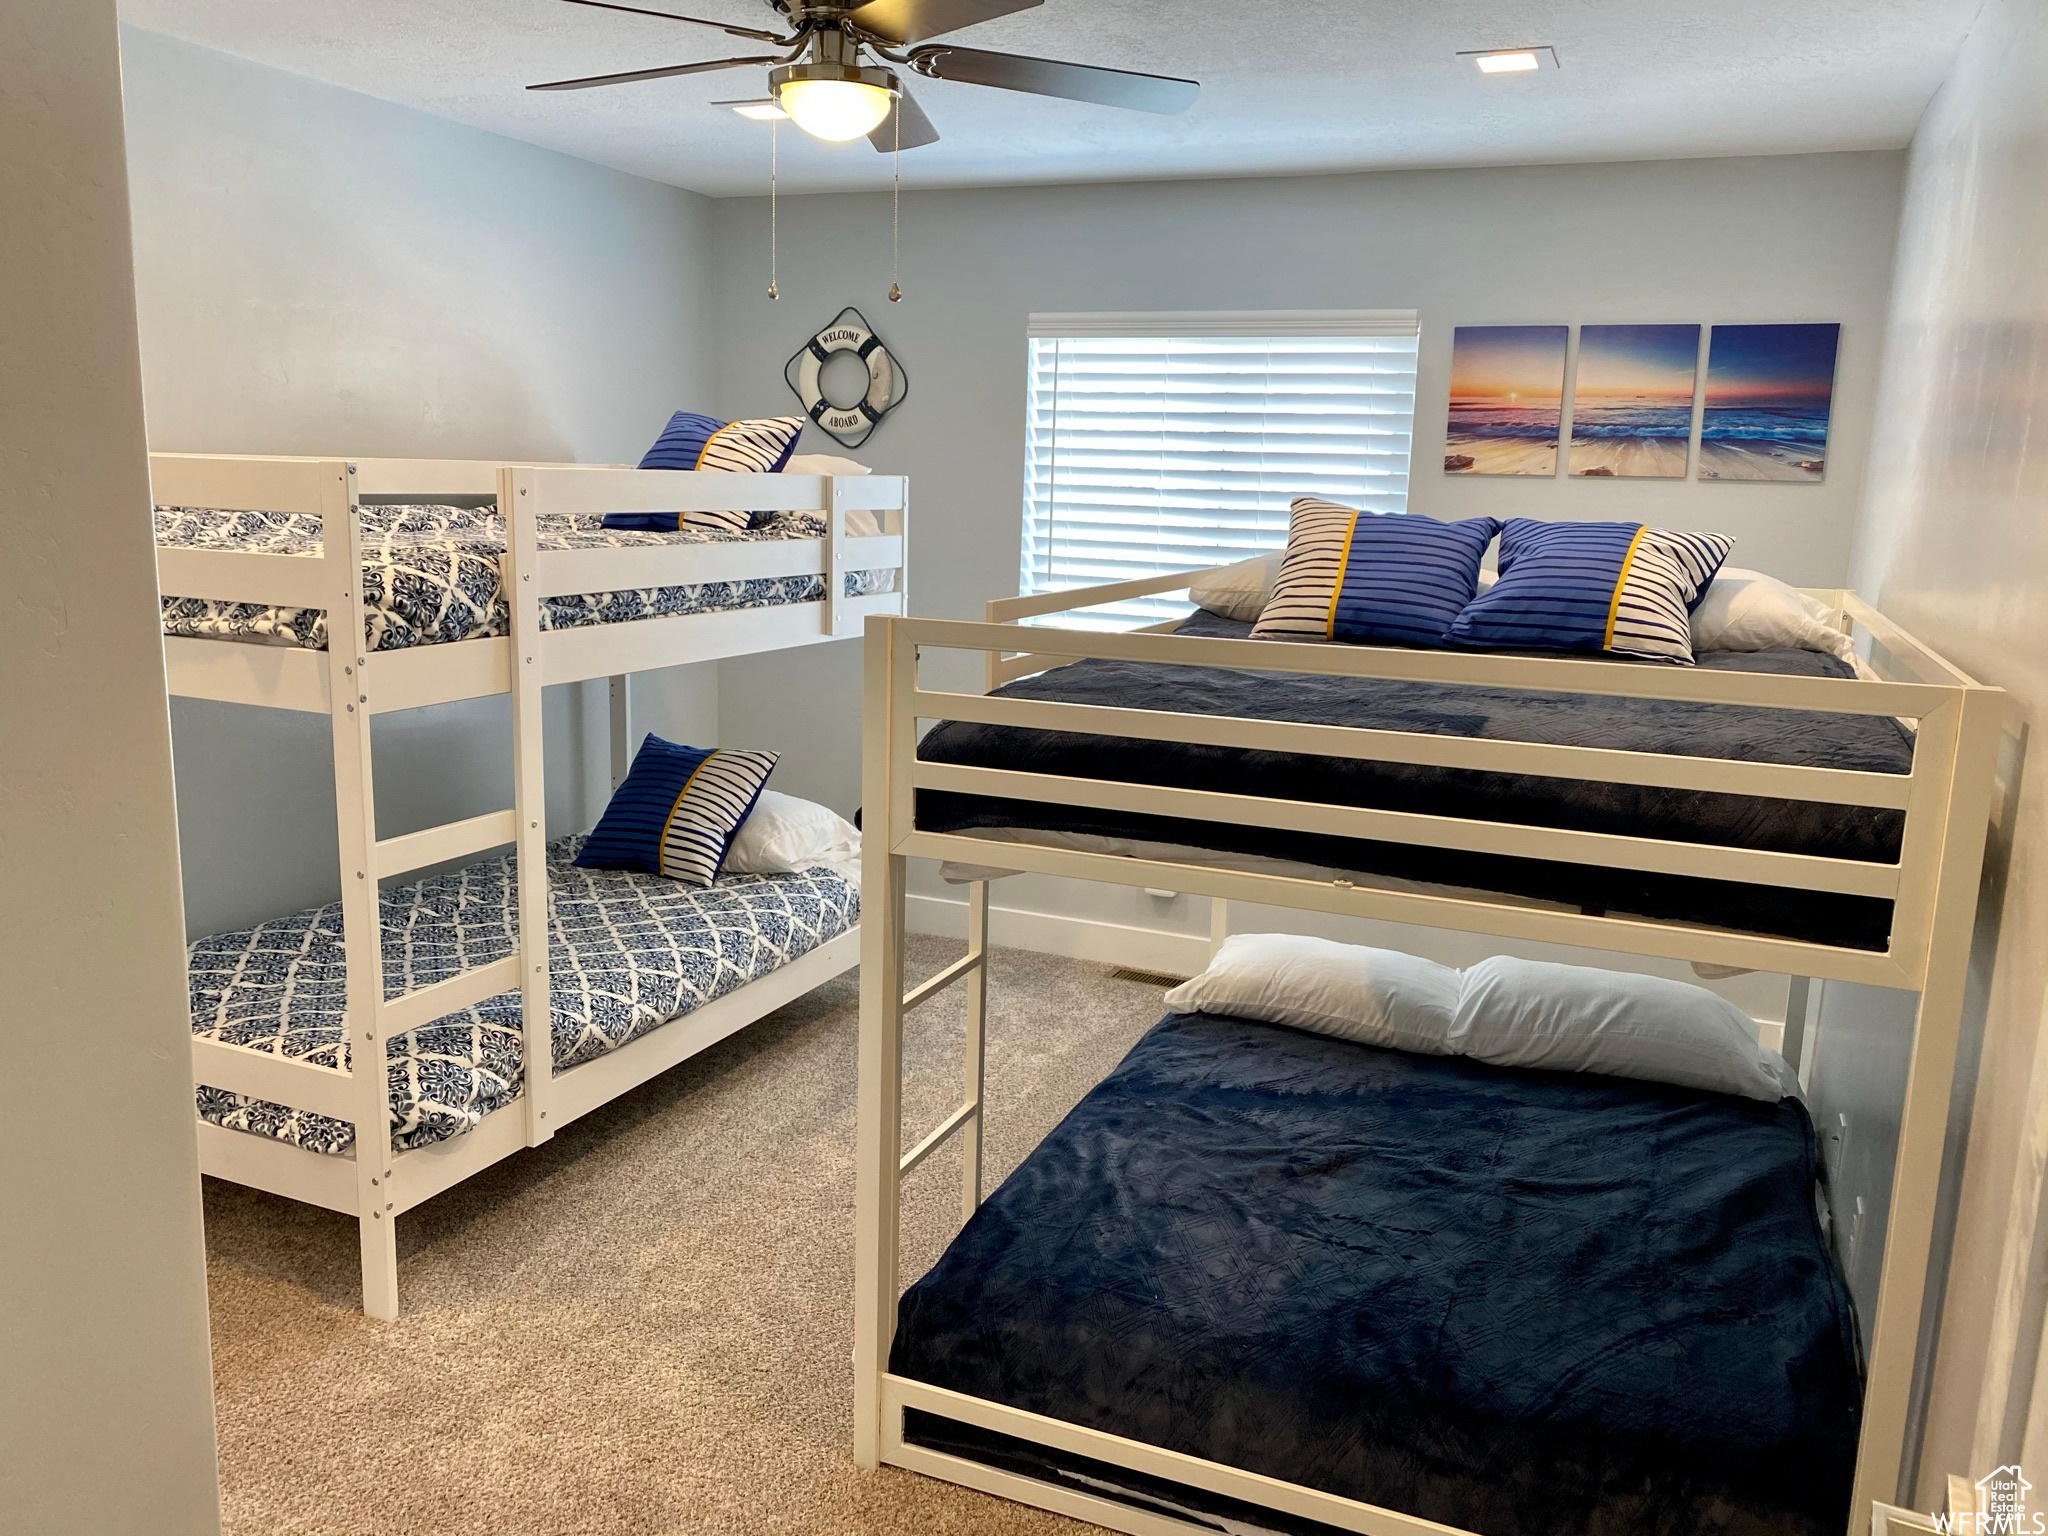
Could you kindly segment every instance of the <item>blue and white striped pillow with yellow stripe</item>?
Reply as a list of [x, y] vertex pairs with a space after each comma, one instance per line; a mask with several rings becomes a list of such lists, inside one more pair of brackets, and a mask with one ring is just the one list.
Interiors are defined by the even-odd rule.
[[703, 888], [712, 885], [735, 833], [749, 815], [779, 757], [776, 753], [691, 748], [649, 734], [575, 862], [578, 867], [641, 870]]
[[1448, 628], [1475, 594], [1480, 562], [1500, 523], [1489, 517], [1449, 523], [1418, 515], [1362, 512], [1314, 498], [1300, 498], [1292, 504], [1287, 548], [1272, 593], [1253, 630], [1253, 638], [1304, 638], [1383, 642], [1428, 647], [1443, 646]]
[[1636, 523], [1552, 523], [1514, 518], [1502, 530], [1498, 581], [1466, 606], [1450, 629], [1449, 644], [1477, 649], [1538, 649], [1601, 653], [1687, 665], [1694, 663], [1689, 616], [1732, 549], [1733, 539], [1719, 534], [1676, 533]]
[[[806, 422], [802, 416], [729, 421], [702, 414], [678, 411], [637, 466], [642, 469], [763, 473], [781, 472], [791, 456]], [[753, 514], [743, 509], [670, 513], [608, 513], [602, 520], [605, 527], [673, 533], [680, 526], [742, 532], [750, 527]]]

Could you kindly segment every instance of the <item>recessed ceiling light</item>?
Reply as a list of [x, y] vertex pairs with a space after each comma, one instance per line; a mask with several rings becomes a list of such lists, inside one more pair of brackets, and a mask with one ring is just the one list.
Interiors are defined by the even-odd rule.
[[1558, 68], [1558, 61], [1555, 49], [1547, 44], [1540, 46], [1506, 49], [1462, 51], [1459, 55], [1473, 60], [1480, 72], [1488, 75], [1529, 72]]
[[738, 115], [749, 120], [762, 122], [786, 119], [787, 114], [771, 97], [739, 101], [720, 101], [712, 105], [729, 107]]

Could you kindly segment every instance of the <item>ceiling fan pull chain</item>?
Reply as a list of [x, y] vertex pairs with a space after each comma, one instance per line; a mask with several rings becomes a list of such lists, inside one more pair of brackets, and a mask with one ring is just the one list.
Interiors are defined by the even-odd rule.
[[900, 197], [901, 113], [900, 104], [894, 114], [895, 124], [895, 145], [893, 157], [892, 224], [892, 281], [887, 297], [891, 303], [901, 302], [900, 275]]
[[779, 164], [778, 135], [779, 122], [771, 119], [771, 199], [770, 281], [767, 293], [772, 302], [779, 298], [777, 279], [778, 242], [778, 221], [777, 196]]

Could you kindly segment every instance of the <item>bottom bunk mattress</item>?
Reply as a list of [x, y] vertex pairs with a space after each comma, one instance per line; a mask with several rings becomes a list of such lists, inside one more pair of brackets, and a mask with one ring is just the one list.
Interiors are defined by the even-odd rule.
[[[1241, 1020], [1191, 1014], [1162, 1020], [981, 1207], [933, 1269], [904, 1294], [889, 1368], [897, 1375], [1491, 1536], [1838, 1534], [1845, 1527], [1860, 1419], [1861, 1375], [1853, 1312], [1815, 1211], [1815, 1141], [1805, 1109], [1621, 1079], [1502, 1069], [1455, 1058], [1410, 1055]], [[1147, 1504], [1206, 1511], [1219, 1529], [1325, 1529], [913, 1410], [909, 1440], [1076, 1487], [1129, 1489]]]
[[[595, 1059], [792, 961], [854, 927], [859, 915], [857, 881], [822, 865], [797, 874], [725, 875], [707, 889], [640, 872], [574, 868], [580, 836], [549, 845], [552, 1059], [558, 1072]], [[198, 941], [189, 947], [189, 986], [195, 1036], [345, 1070], [351, 1059], [343, 1021], [346, 970], [339, 903]], [[390, 1039], [388, 1069], [394, 1150], [417, 1148], [462, 1133], [520, 1095], [523, 1080], [520, 994], [512, 991]], [[517, 940], [515, 859], [509, 854], [380, 894], [385, 996], [395, 997], [513, 954]], [[334, 1155], [351, 1151], [355, 1133], [346, 1121], [201, 1085], [196, 1094], [202, 1119]]]

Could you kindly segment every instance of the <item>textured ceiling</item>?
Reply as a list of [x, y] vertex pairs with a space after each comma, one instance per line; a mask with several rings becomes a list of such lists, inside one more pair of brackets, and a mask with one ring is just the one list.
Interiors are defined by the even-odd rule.
[[[1905, 144], [1978, 7], [1975, 0], [1191, 0], [1046, 0], [1043, 8], [955, 33], [961, 43], [1200, 79], [1204, 94], [1188, 115], [1168, 118], [938, 81], [918, 81], [914, 91], [944, 140], [903, 156], [906, 184], [940, 186], [1728, 155], [1890, 147]], [[707, 29], [537, 0], [121, 0], [124, 21], [665, 182], [719, 196], [765, 190], [769, 130], [707, 103], [762, 93], [766, 71], [755, 68], [584, 92], [528, 94], [526, 82], [749, 53], [757, 46]], [[782, 127], [783, 187], [794, 192], [886, 185], [888, 161], [865, 144], [823, 145]], [[1481, 78], [1457, 50], [1552, 43], [1563, 64], [1556, 72]], [[776, 21], [765, 0], [678, 0], [674, 8], [757, 26]]]

